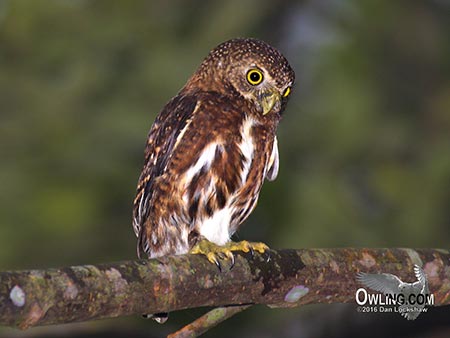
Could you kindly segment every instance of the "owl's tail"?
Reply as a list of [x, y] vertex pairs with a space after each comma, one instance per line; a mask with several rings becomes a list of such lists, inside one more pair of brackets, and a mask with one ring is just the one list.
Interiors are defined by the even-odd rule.
[[160, 324], [164, 324], [168, 319], [169, 315], [169, 313], [167, 313], [161, 312], [163, 313], [149, 314], [144, 314], [143, 317], [148, 319], [152, 319], [156, 321], [156, 322]]

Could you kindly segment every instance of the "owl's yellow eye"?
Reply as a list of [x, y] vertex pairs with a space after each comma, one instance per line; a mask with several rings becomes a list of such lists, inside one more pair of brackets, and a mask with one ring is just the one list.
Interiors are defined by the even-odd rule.
[[263, 80], [263, 75], [261, 71], [257, 69], [250, 69], [247, 73], [247, 81], [252, 85], [256, 85], [260, 84]]
[[287, 87], [284, 91], [282, 95], [284, 97], [290, 96], [289, 95], [291, 91], [291, 88], [289, 87]]

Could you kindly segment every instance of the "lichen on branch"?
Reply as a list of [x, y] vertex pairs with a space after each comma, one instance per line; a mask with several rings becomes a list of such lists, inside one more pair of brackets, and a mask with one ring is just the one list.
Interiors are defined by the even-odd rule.
[[406, 281], [413, 281], [413, 265], [417, 264], [423, 268], [428, 277], [430, 291], [435, 295], [435, 305], [450, 304], [450, 254], [449, 250], [433, 249], [382, 249], [344, 248], [331, 249], [271, 250], [263, 254], [236, 253], [236, 263], [232, 269], [220, 271], [202, 255], [186, 255], [165, 257], [158, 259], [120, 262], [96, 265], [77, 266], [54, 269], [0, 272], [0, 325], [12, 326], [24, 329], [34, 326], [84, 321], [95, 319], [147, 313], [169, 312], [184, 309], [206, 306], [219, 306], [253, 304], [264, 304], [274, 307], [290, 307], [314, 303], [354, 303], [355, 292], [359, 286], [355, 278], [357, 272], [381, 273], [392, 273]]

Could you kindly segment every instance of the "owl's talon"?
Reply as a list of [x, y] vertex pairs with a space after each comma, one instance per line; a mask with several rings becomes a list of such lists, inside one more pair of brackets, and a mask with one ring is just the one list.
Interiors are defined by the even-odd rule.
[[[235, 263], [235, 261], [234, 254], [229, 250], [226, 249], [222, 252], [218, 253], [218, 255], [221, 259], [222, 260], [229, 260], [230, 262], [230, 267], [229, 269], [230, 271], [233, 267]], [[219, 266], [219, 270], [221, 270], [221, 266]], [[219, 263], [218, 261], [219, 265], [220, 265], [220, 260]]]
[[230, 261], [230, 270], [234, 267], [235, 263], [235, 259], [233, 251], [242, 251], [246, 253], [250, 252], [253, 259], [255, 251], [262, 253], [266, 252], [269, 248], [266, 244], [258, 242], [250, 242], [246, 241], [236, 242], [229, 242], [222, 246], [217, 245], [205, 239], [197, 243], [190, 251], [191, 254], [201, 254], [205, 255], [209, 262], [214, 263], [218, 267], [219, 271], [222, 271], [222, 266], [221, 261]]
[[235, 263], [235, 259], [233, 254], [232, 256], [232, 260], [230, 268], [230, 270], [234, 267]]
[[[218, 267], [219, 271], [223, 271], [222, 270], [220, 262], [217, 257], [219, 255], [217, 255], [213, 252], [208, 252], [207, 254], [206, 252], [206, 257], [208, 260], [209, 261], [214, 264]], [[204, 252], [203, 254], [205, 254]]]
[[219, 260], [215, 260], [214, 263], [217, 267], [220, 272], [222, 272], [222, 268], [221, 264]]
[[254, 257], [254, 251], [252, 247], [250, 245], [249, 247], [249, 251], [253, 260]]

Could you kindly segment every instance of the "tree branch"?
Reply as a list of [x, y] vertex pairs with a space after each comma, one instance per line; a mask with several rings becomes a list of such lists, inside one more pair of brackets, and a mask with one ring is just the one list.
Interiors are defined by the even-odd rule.
[[450, 250], [428, 249], [342, 249], [270, 250], [270, 254], [256, 255], [236, 253], [236, 263], [232, 270], [219, 271], [215, 265], [210, 263], [201, 255], [170, 256], [159, 259], [121, 262], [107, 264], [79, 266], [56, 269], [0, 272], [0, 325], [14, 326], [23, 329], [38, 325], [64, 323], [135, 314], [167, 312], [194, 307], [257, 304], [264, 304], [274, 307], [290, 307], [314, 303], [343, 303], [354, 302], [355, 292], [359, 287], [354, 276], [359, 271], [374, 273], [379, 272], [393, 273], [405, 281], [414, 281], [413, 264], [422, 266], [428, 277], [430, 291], [435, 295], [435, 305], [450, 304]]
[[238, 306], [218, 307], [208, 312], [193, 322], [185, 326], [179, 330], [167, 336], [167, 338], [186, 338], [197, 337], [219, 324], [223, 321], [231, 317], [236, 314], [245, 310], [252, 305], [240, 305]]

